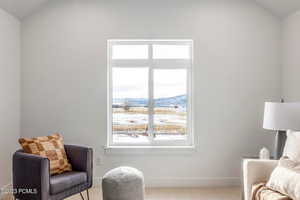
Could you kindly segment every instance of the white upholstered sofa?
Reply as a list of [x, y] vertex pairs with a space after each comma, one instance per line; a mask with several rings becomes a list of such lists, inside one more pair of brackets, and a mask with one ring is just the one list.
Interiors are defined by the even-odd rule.
[[267, 182], [274, 168], [277, 166], [278, 160], [269, 160], [249, 159], [245, 159], [243, 163], [243, 182], [244, 200], [250, 200], [251, 194], [251, 189], [253, 184], [263, 182]]
[[[257, 183], [268, 182], [271, 174], [278, 164], [279, 160], [271, 160], [249, 159], [244, 159], [243, 162], [243, 193], [244, 200], [251, 200], [251, 194], [252, 186]], [[298, 164], [300, 163], [300, 131], [294, 131], [288, 130], [286, 136], [282, 133], [278, 144], [276, 150], [276, 157], [281, 158], [279, 157], [283, 156]], [[291, 191], [293, 191], [288, 187], [294, 187], [298, 191], [296, 185], [290, 184], [291, 180], [286, 179], [284, 183], [288, 183], [289, 185], [285, 186]], [[297, 192], [297, 195], [300, 196], [300, 192]]]

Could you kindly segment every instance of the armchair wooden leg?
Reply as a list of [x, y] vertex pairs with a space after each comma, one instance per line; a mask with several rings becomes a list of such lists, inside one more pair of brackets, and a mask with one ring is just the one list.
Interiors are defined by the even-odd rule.
[[[86, 193], [87, 191], [87, 199], [90, 200], [89, 196], [89, 192], [87, 188]], [[84, 198], [81, 192], [80, 193], [81, 199], [84, 200]]]
[[80, 195], [82, 199], [83, 200], [84, 200], [84, 198], [81, 192], [80, 191]]
[[87, 188], [87, 196], [88, 200], [90, 200], [89, 196], [89, 192]]

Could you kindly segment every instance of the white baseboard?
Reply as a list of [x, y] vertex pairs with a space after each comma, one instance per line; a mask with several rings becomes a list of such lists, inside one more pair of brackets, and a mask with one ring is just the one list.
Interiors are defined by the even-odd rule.
[[96, 188], [101, 187], [102, 177], [94, 177], [93, 180], [93, 187], [98, 187]]
[[238, 177], [222, 177], [218, 178], [160, 178], [146, 179], [145, 181], [146, 187], [222, 187], [239, 186], [240, 184], [240, 178]]
[[[145, 179], [145, 183], [146, 187], [228, 187], [239, 186], [241, 185], [240, 178], [238, 177], [232, 177], [202, 178], [172, 178], [166, 177], [168, 178], [147, 178]], [[101, 185], [102, 178], [100, 177], [96, 177], [92, 180], [94, 181], [93, 187], [100, 187]]]

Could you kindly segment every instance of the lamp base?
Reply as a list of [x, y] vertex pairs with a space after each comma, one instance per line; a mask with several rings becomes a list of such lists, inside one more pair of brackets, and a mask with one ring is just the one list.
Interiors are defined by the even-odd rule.
[[280, 159], [283, 153], [284, 148], [286, 140], [286, 131], [277, 131], [275, 136], [274, 151], [274, 159]]

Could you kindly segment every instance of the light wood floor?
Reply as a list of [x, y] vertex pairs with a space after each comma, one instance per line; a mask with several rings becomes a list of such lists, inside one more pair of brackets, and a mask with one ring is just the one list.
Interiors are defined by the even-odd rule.
[[[234, 188], [150, 188], [146, 189], [146, 200], [241, 200], [240, 192], [240, 188], [236, 187]], [[102, 200], [102, 194], [99, 188], [94, 188], [90, 190], [90, 200]], [[65, 200], [81, 200], [80, 195], [76, 195]], [[86, 195], [84, 192], [84, 196]]]

